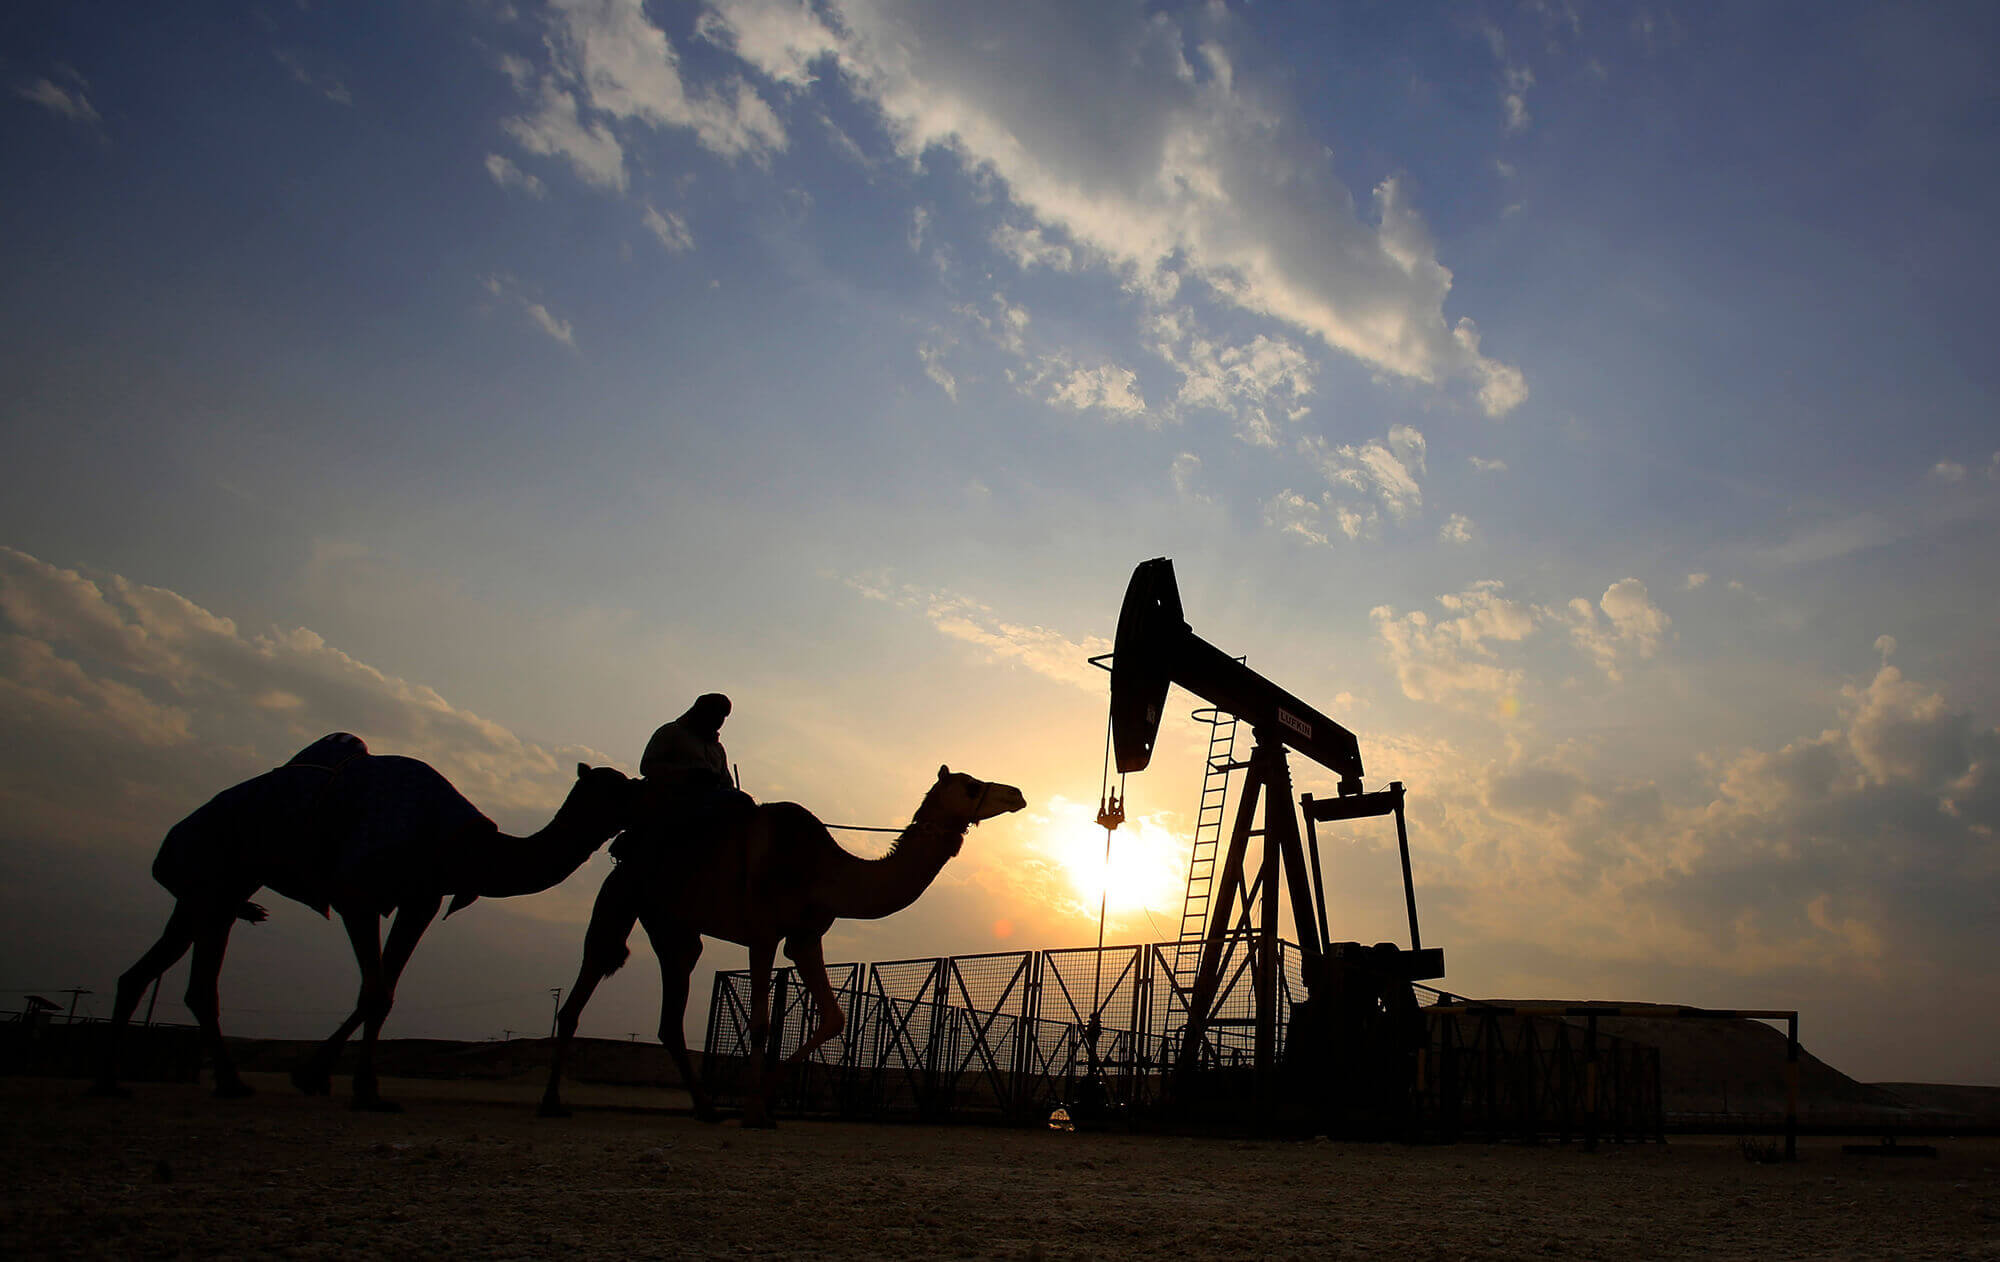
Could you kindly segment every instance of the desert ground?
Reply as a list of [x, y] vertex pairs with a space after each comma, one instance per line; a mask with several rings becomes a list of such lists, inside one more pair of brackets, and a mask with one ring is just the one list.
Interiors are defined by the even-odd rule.
[[1113, 1133], [795, 1121], [769, 1132], [701, 1124], [671, 1107], [686, 1097], [656, 1089], [576, 1085], [571, 1119], [536, 1118], [533, 1085], [385, 1080], [406, 1113], [355, 1114], [335, 1099], [300, 1097], [276, 1074], [254, 1074], [255, 1098], [220, 1102], [193, 1084], [135, 1084], [131, 1100], [88, 1099], [75, 1079], [0, 1077], [0, 1235], [10, 1256], [463, 1256], [1091, 1258], [1168, 1257], [2000, 1258], [2000, 1139], [1936, 1139], [1936, 1159], [1845, 1156], [1839, 1138], [1803, 1138], [1797, 1164], [1752, 1164], [1734, 1139], [1697, 1139], [1586, 1152], [1571, 1146], [1423, 1146], [1178, 1138]]

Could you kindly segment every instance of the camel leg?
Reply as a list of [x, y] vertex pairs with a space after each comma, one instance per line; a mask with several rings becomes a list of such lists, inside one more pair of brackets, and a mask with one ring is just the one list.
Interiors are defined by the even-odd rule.
[[189, 950], [196, 937], [197, 914], [186, 902], [177, 901], [161, 937], [139, 960], [119, 978], [113, 1015], [106, 1032], [104, 1054], [99, 1074], [89, 1093], [96, 1096], [127, 1097], [131, 1092], [118, 1084], [118, 1052], [121, 1036], [146, 989]]
[[750, 946], [751, 1007], [749, 1092], [746, 1097], [743, 1126], [766, 1129], [775, 1128], [775, 1122], [770, 1113], [770, 1099], [773, 1083], [768, 1080], [765, 1069], [766, 1045], [771, 1018], [769, 1002], [776, 941], [761, 941]]
[[560, 1099], [559, 1085], [567, 1054], [581, 1014], [601, 980], [622, 966], [629, 953], [627, 941], [638, 917], [639, 882], [623, 863], [608, 875], [598, 894], [586, 932], [583, 957], [578, 974], [558, 1012], [556, 1038], [551, 1055], [550, 1074], [537, 1114], [546, 1117], [565, 1117], [571, 1115]]
[[384, 978], [378, 916], [371, 908], [340, 911], [363, 979], [357, 1007], [365, 1019], [359, 1061], [354, 1075], [352, 1108], [361, 1111], [399, 1112], [401, 1107], [380, 1097], [373, 1056], [379, 1030], [390, 1006], [391, 996]]
[[239, 899], [232, 899], [202, 908], [197, 917], [193, 957], [185, 1003], [198, 1020], [203, 1042], [211, 1058], [215, 1083], [214, 1094], [220, 1098], [242, 1098], [255, 1093], [238, 1075], [219, 1028], [219, 975]]
[[[442, 902], [441, 897], [427, 904], [409, 903], [399, 909], [381, 954], [381, 966], [385, 984], [391, 998], [416, 945], [435, 917]], [[366, 1019], [366, 1010], [358, 1006], [332, 1035], [317, 1047], [304, 1063], [290, 1074], [293, 1084], [306, 1095], [330, 1095], [332, 1074], [341, 1048]]]
[[682, 928], [648, 920], [647, 930], [660, 964], [662, 979], [662, 1006], [658, 1035], [669, 1052], [691, 1098], [696, 1118], [704, 1122], [717, 1122], [718, 1114], [704, 1084], [694, 1072], [686, 1042], [684, 1025], [691, 975], [702, 953], [703, 945], [700, 935]]
[[825, 966], [823, 942], [818, 937], [806, 942], [788, 941], [787, 953], [797, 966], [800, 977], [808, 989], [818, 1015], [817, 1027], [813, 1035], [780, 1066], [778, 1071], [781, 1075], [790, 1067], [806, 1060], [823, 1045], [841, 1033], [846, 1022]]

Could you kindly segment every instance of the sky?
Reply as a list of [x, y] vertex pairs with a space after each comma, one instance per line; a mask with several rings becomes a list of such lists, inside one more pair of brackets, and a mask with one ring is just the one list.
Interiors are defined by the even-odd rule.
[[[828, 958], [863, 961], [1090, 944], [1098, 929], [1106, 676], [1097, 670], [1134, 565], [1170, 555], [1194, 631], [1356, 732], [1371, 788], [1405, 782], [1422, 931], [1457, 994], [1798, 1008], [1809, 1048], [1860, 1079], [2000, 1082], [2000, 640], [2000, 359], [1990, 352], [2000, 199], [1999, 12], [1988, 5], [1455, 3], [899, 3], [894, 0], [423, 0], [405, 5], [24, 3], [0, 17], [0, 1004], [73, 986], [96, 1014], [170, 908], [147, 869], [165, 829], [210, 796], [335, 729], [431, 762], [505, 829], [538, 828], [586, 761], [633, 771], [649, 732], [707, 690], [735, 699], [723, 739], [748, 791], [843, 824], [901, 825], [943, 764], [1021, 787], [1029, 808], [982, 826], [914, 907], [829, 934]], [[404, 982], [388, 1035], [477, 1038], [538, 1031], [574, 970], [604, 854], [553, 892], [481, 903], [431, 930]], [[1177, 689], [1152, 767], [1127, 781], [1129, 823], [1113, 837], [1107, 940], [1162, 941], [1177, 932], [1206, 733]], [[305, 1038], [338, 1021], [357, 985], [341, 931], [274, 897], [270, 924], [239, 927], [222, 984], [227, 1032]], [[1376, 821], [1327, 843], [1334, 937], [1405, 940], [1393, 830]], [[599, 989], [581, 1032], [648, 1038], [660, 1019], [650, 954]], [[744, 956], [711, 942], [687, 1023], [698, 1039], [710, 972]], [[182, 964], [162, 988], [159, 1016], [181, 1018]], [[1333, 793], [1332, 775], [1295, 759], [1300, 790]]]

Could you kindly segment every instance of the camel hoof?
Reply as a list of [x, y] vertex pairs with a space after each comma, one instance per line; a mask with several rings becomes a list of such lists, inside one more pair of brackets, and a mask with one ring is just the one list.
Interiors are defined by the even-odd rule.
[[255, 1089], [239, 1079], [231, 1079], [217, 1084], [212, 1093], [216, 1099], [239, 1099], [255, 1096]]
[[403, 1113], [403, 1108], [399, 1103], [376, 1096], [366, 1097], [356, 1096], [349, 1107], [353, 1111], [392, 1114]]
[[537, 1108], [537, 1115], [546, 1118], [567, 1118], [572, 1116], [572, 1111], [557, 1102], [545, 1100]]
[[327, 1071], [316, 1069], [293, 1070], [290, 1076], [293, 1085], [306, 1096], [325, 1096], [331, 1094], [331, 1075]]
[[87, 1096], [97, 1098], [120, 1099], [129, 1099], [133, 1097], [130, 1089], [112, 1082], [96, 1082], [87, 1091]]

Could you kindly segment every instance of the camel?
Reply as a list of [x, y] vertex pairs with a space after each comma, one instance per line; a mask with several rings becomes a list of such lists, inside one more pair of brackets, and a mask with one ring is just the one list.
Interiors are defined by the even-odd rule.
[[[321, 739], [283, 766], [227, 789], [169, 830], [153, 866], [153, 877], [177, 899], [161, 937], [120, 979], [95, 1095], [126, 1095], [117, 1082], [119, 1039], [145, 989], [193, 947], [194, 955], [186, 998], [214, 1067], [215, 1094], [226, 1099], [253, 1094], [235, 1068], [219, 1029], [218, 975], [234, 920], [263, 921], [265, 909], [247, 899], [264, 887], [343, 920], [362, 976], [356, 1010], [292, 1077], [307, 1094], [327, 1094], [338, 1051], [357, 1028], [366, 1025], [352, 1088], [355, 1109], [395, 1112], [399, 1107], [380, 1096], [374, 1066], [375, 1045], [403, 968], [448, 894], [453, 898], [447, 917], [481, 896], [504, 897], [540, 892], [559, 884], [629, 822], [638, 807], [639, 784], [615, 769], [577, 764], [577, 780], [551, 822], [528, 838], [503, 834], [431, 766], [410, 757], [369, 755], [360, 739], [343, 733]], [[384, 946], [378, 920], [393, 913], [395, 917]]]
[[[540, 1114], [567, 1116], [558, 1091], [563, 1064], [582, 1011], [599, 983], [625, 963], [634, 922], [643, 925], [661, 964], [663, 997], [659, 1031], [701, 1120], [718, 1117], [710, 1097], [691, 1067], [683, 1026], [689, 983], [706, 935], [749, 947], [751, 987], [751, 1090], [744, 1113], [745, 1126], [770, 1127], [769, 1100], [783, 1072], [840, 1033], [845, 1023], [826, 969], [822, 938], [836, 919], [879, 919], [909, 906], [927, 889], [949, 859], [959, 854], [968, 826], [1026, 805], [1020, 790], [940, 767], [936, 781], [891, 849], [879, 859], [862, 859], [843, 850], [816, 816], [795, 803], [760, 804], [741, 836], [719, 841], [705, 850], [676, 847], [624, 858], [604, 880], [586, 932], [582, 965], [558, 1016], [557, 1040]], [[772, 967], [781, 940], [807, 988], [819, 1020], [812, 1036], [767, 1078], [763, 1069]], [[675, 862], [696, 855], [692, 872], [676, 871]]]

